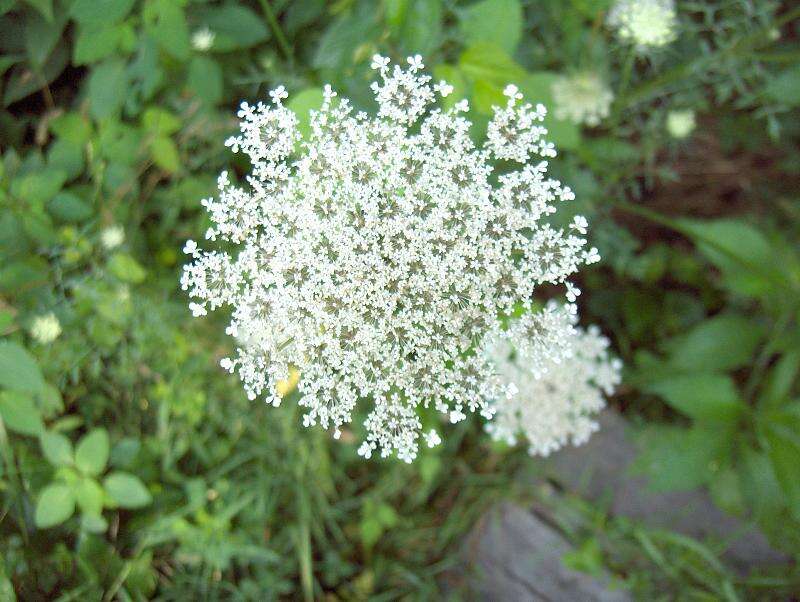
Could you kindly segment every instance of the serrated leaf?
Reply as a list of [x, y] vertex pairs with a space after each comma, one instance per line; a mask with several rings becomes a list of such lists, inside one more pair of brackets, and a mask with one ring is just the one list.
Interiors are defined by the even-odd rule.
[[68, 438], [61, 433], [50, 431], [43, 431], [40, 436], [40, 443], [45, 457], [54, 467], [67, 466], [73, 464], [73, 453], [72, 444]]
[[40, 391], [44, 385], [44, 379], [36, 359], [25, 349], [16, 343], [9, 341], [1, 341], [0, 346], [0, 385], [9, 389], [36, 393]]
[[79, 442], [75, 451], [75, 464], [78, 469], [85, 474], [95, 476], [102, 473], [107, 463], [109, 454], [110, 446], [108, 434], [106, 430], [102, 428], [97, 428], [85, 435]]
[[111, 499], [120, 507], [130, 509], [140, 508], [149, 505], [152, 500], [152, 496], [139, 478], [129, 473], [119, 471], [113, 473], [104, 480], [104, 489]]
[[55, 483], [47, 486], [41, 493], [35, 509], [35, 523], [38, 528], [46, 529], [59, 524], [71, 517], [74, 512], [75, 506], [75, 500], [72, 492], [68, 486], [60, 483]]

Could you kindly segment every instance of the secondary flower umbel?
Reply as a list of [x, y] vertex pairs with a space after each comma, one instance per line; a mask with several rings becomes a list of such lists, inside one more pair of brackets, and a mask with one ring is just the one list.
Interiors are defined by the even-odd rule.
[[[205, 235], [240, 245], [237, 253], [202, 251], [190, 240], [185, 249], [195, 260], [183, 271], [182, 286], [195, 298], [190, 307], [197, 316], [227, 304], [233, 311], [228, 333], [248, 341], [221, 365], [238, 373], [250, 398], [263, 395], [276, 406], [282, 400], [276, 388], [294, 366], [302, 375], [298, 386], [307, 426], [319, 423], [338, 436], [341, 426], [351, 421], [359, 402], [370, 409], [365, 422], [367, 436], [359, 452], [368, 457], [376, 450], [412, 461], [422, 429], [417, 406], [432, 406], [457, 423], [469, 410], [491, 417], [495, 401], [506, 398], [513, 390], [501, 381], [484, 349], [508, 339], [534, 369], [542, 369], [566, 353], [574, 307], [535, 312], [530, 299], [539, 284], [563, 284], [582, 264], [599, 260], [596, 249], [585, 249], [585, 220], [577, 219], [570, 230], [557, 229], [541, 221], [560, 202], [574, 198], [570, 189], [547, 177], [544, 158], [556, 155], [541, 124], [546, 108], [523, 103], [515, 85], [506, 87], [507, 105], [495, 109], [484, 148], [476, 148], [469, 136], [468, 103], [462, 100], [446, 112], [434, 107], [437, 98], [453, 91], [446, 81], [432, 84], [419, 56], [409, 58], [407, 68], [390, 67], [388, 59], [376, 55], [372, 62], [381, 79], [371, 86], [379, 107], [375, 116], [360, 112], [326, 85], [321, 108], [311, 113], [311, 135], [302, 141], [294, 113], [282, 104], [287, 95], [282, 86], [270, 93], [272, 104], [241, 105], [241, 134], [226, 141], [233, 151], [247, 153], [253, 166], [244, 186], [234, 185], [226, 172], [219, 177], [219, 198], [203, 200], [215, 225]], [[494, 179], [490, 162], [494, 159], [512, 160], [523, 165]], [[523, 316], [506, 327], [502, 317], [521, 312]], [[432, 445], [440, 441], [437, 433], [426, 432], [425, 440]]]
[[609, 342], [596, 327], [592, 326], [587, 330], [577, 328], [570, 341], [571, 355], [551, 364], [543, 375], [532, 371], [529, 365], [517, 355], [507, 342], [489, 351], [504, 382], [514, 385], [516, 390], [509, 399], [497, 404], [497, 413], [485, 429], [495, 438], [514, 445], [521, 434], [527, 441], [530, 454], [546, 456], [568, 443], [579, 445], [585, 442], [599, 427], [593, 416], [605, 405], [604, 395], [610, 395], [619, 383], [622, 363], [608, 353]]

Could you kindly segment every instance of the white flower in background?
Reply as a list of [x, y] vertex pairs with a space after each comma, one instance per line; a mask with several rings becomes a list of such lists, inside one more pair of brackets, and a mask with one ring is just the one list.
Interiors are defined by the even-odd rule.
[[108, 250], [111, 250], [121, 245], [125, 239], [125, 234], [123, 228], [115, 225], [116, 226], [110, 226], [102, 230], [100, 237], [100, 241], [103, 247]]
[[555, 115], [558, 119], [569, 120], [577, 124], [584, 123], [589, 126], [596, 126], [609, 115], [613, 94], [604, 81], [596, 72], [583, 72], [574, 75], [561, 77], [553, 83], [551, 90], [555, 107]]
[[216, 34], [206, 26], [206, 27], [195, 31], [192, 35], [191, 40], [191, 44], [194, 49], [200, 52], [206, 52], [212, 47], [216, 36]]
[[571, 355], [553, 363], [543, 375], [539, 374], [508, 343], [500, 345], [490, 351], [504, 382], [514, 384], [517, 390], [509, 400], [498, 403], [493, 420], [486, 425], [486, 429], [495, 440], [502, 440], [514, 446], [522, 435], [527, 441], [530, 454], [546, 456], [568, 443], [580, 446], [599, 428], [594, 415], [605, 406], [604, 395], [611, 395], [620, 381], [621, 362], [608, 353], [609, 342], [594, 325], [586, 331], [578, 327], [570, 341]]
[[60, 322], [53, 312], [38, 316], [33, 319], [31, 323], [30, 330], [31, 336], [38, 342], [42, 344], [47, 344], [52, 342], [61, 334], [62, 330]]
[[[570, 189], [547, 177], [544, 158], [556, 154], [541, 125], [545, 107], [523, 104], [515, 88], [507, 89], [507, 105], [495, 109], [485, 148], [476, 148], [469, 135], [466, 100], [447, 112], [433, 107], [437, 96], [452, 91], [445, 81], [431, 86], [419, 56], [411, 57], [405, 70], [376, 55], [372, 63], [381, 79], [371, 86], [378, 103], [377, 117], [358, 111], [326, 85], [322, 106], [311, 114], [311, 135], [301, 142], [295, 114], [283, 105], [284, 88], [273, 90], [271, 104], [241, 105], [241, 134], [226, 141], [233, 151], [248, 154], [253, 168], [242, 187], [231, 183], [226, 172], [219, 177], [219, 198], [203, 200], [214, 224], [205, 237], [239, 245], [238, 252], [202, 251], [190, 240], [184, 248], [194, 261], [183, 269], [182, 288], [190, 292], [192, 313], [198, 316], [227, 304], [233, 314], [226, 333], [241, 340], [234, 357], [222, 360], [223, 369], [238, 373], [250, 398], [262, 395], [276, 406], [282, 401], [277, 387], [295, 367], [302, 375], [298, 385], [305, 426], [320, 424], [338, 434], [361, 403], [370, 410], [365, 422], [367, 436], [358, 453], [369, 458], [375, 450], [410, 461], [416, 456], [422, 428], [416, 406], [431, 406], [457, 423], [473, 411], [491, 417], [495, 402], [509, 396], [513, 388], [500, 381], [484, 349], [508, 340], [539, 373], [565, 353], [573, 331], [574, 304], [535, 311], [531, 299], [539, 285], [563, 284], [582, 264], [599, 260], [596, 249], [585, 249], [582, 220], [564, 231], [542, 222], [560, 202], [575, 198]], [[493, 178], [491, 161], [502, 157], [524, 164]], [[499, 318], [523, 311], [523, 316], [507, 325]], [[440, 437], [427, 433], [425, 440], [429, 445]]]
[[683, 139], [690, 135], [694, 130], [696, 126], [695, 114], [693, 110], [680, 110], [678, 111], [670, 111], [667, 115], [666, 124], [667, 130], [672, 137], [678, 139]]
[[677, 20], [676, 9], [674, 0], [618, 0], [612, 8], [608, 15], [608, 24], [617, 31], [619, 38], [625, 42], [631, 42], [641, 51], [664, 46], [675, 40], [677, 36]]

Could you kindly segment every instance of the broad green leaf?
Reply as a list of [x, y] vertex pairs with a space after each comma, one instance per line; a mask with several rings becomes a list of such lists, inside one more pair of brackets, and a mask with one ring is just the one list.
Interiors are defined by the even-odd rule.
[[765, 437], [767, 444], [767, 452], [777, 479], [784, 493], [788, 505], [795, 519], [800, 521], [800, 440], [797, 433], [781, 424], [774, 422], [765, 427]]
[[25, 43], [28, 59], [35, 71], [39, 71], [44, 65], [47, 58], [53, 50], [61, 37], [67, 21], [65, 14], [49, 20], [38, 14], [32, 12], [27, 14], [25, 21]]
[[96, 428], [88, 433], [81, 439], [76, 447], [75, 454], [75, 464], [78, 469], [86, 474], [94, 476], [99, 475], [104, 469], [108, 461], [110, 445], [107, 431], [102, 428]]
[[47, 486], [41, 493], [35, 509], [35, 523], [38, 528], [46, 529], [59, 524], [71, 517], [75, 508], [75, 499], [73, 494], [68, 486], [60, 483], [55, 483]]
[[767, 376], [761, 398], [761, 402], [765, 407], [776, 408], [787, 401], [795, 381], [800, 373], [800, 349], [793, 349], [782, 356], [770, 370]]
[[62, 191], [53, 198], [47, 205], [48, 212], [54, 217], [63, 222], [79, 222], [87, 220], [94, 215], [94, 211], [91, 205], [72, 192], [68, 191]]
[[741, 452], [740, 460], [738, 464], [742, 493], [749, 506], [753, 511], [756, 518], [766, 515], [776, 514], [782, 509], [784, 501], [782, 491], [777, 479], [768, 455], [756, 451], [746, 446]]
[[197, 7], [192, 9], [192, 15], [198, 24], [197, 30], [206, 27], [215, 34], [212, 51], [225, 52], [247, 48], [255, 46], [268, 39], [269, 33], [263, 18], [247, 7], [232, 2], [218, 6]]
[[180, 164], [180, 157], [175, 143], [168, 136], [158, 136], [151, 141], [151, 155], [156, 166], [157, 166], [171, 174], [179, 170]]
[[725, 371], [750, 364], [757, 346], [763, 335], [763, 329], [752, 319], [735, 313], [723, 313], [702, 322], [687, 333], [670, 341], [668, 347], [671, 353], [670, 364], [678, 368], [695, 371]]
[[53, 168], [47, 168], [36, 173], [27, 174], [14, 179], [11, 183], [11, 191], [12, 195], [34, 207], [41, 207], [60, 191], [66, 180], [66, 172], [61, 169]]
[[111, 259], [108, 264], [109, 271], [116, 277], [122, 281], [137, 284], [143, 282], [146, 277], [146, 271], [134, 258], [127, 254], [121, 253], [117, 253]]
[[319, 109], [323, 101], [323, 91], [319, 88], [308, 88], [289, 96], [286, 106], [296, 114], [298, 119], [298, 129], [304, 139], [308, 139], [311, 133], [310, 122], [310, 111]]
[[474, 83], [480, 81], [486, 84], [493, 84], [500, 87], [504, 87], [508, 84], [513, 83], [517, 84], [527, 76], [525, 70], [515, 62], [503, 49], [489, 43], [478, 43], [466, 49], [460, 57], [460, 66], [465, 75]]
[[104, 489], [109, 496], [119, 507], [131, 509], [140, 508], [148, 505], [152, 502], [152, 497], [147, 489], [139, 478], [129, 473], [119, 471], [111, 474], [104, 480]]
[[722, 271], [727, 286], [734, 291], [744, 295], [753, 296], [763, 295], [778, 286], [787, 279], [781, 272], [782, 259], [775, 251], [769, 241], [760, 230], [743, 221], [734, 219], [704, 220], [680, 219], [680, 224], [697, 245], [699, 250], [717, 267]]
[[71, 465], [73, 462], [73, 451], [71, 442], [67, 437], [60, 433], [52, 431], [43, 431], [40, 436], [40, 442], [44, 455], [51, 464], [57, 467]]
[[89, 26], [93, 26], [106, 25], [118, 22], [128, 15], [136, 0], [74, 0], [70, 9], [70, 13], [73, 18], [82, 25]]
[[69, 112], [58, 116], [51, 121], [49, 125], [51, 131], [57, 136], [62, 139], [68, 140], [78, 145], [83, 145], [88, 142], [92, 134], [92, 129], [91, 122], [81, 114], [73, 112]]
[[509, 54], [514, 53], [521, 38], [524, 20], [520, 0], [483, 0], [467, 7], [461, 20], [460, 29], [466, 45], [485, 42], [493, 44], [501, 48]]
[[48, 148], [47, 161], [49, 167], [64, 172], [67, 181], [75, 179], [83, 173], [85, 166], [83, 146], [66, 139], [58, 139]]
[[223, 74], [220, 65], [212, 58], [205, 56], [196, 56], [190, 61], [187, 82], [188, 88], [196, 94], [198, 98], [207, 104], [212, 106], [217, 104], [223, 99], [224, 85]]
[[181, 125], [180, 119], [172, 113], [159, 107], [148, 107], [144, 112], [142, 116], [142, 125], [149, 133], [164, 135], [168, 136], [176, 132], [180, 129]]
[[458, 67], [447, 64], [440, 64], [433, 67], [433, 73], [436, 80], [446, 80], [453, 88], [453, 92], [449, 95], [440, 101], [444, 109], [450, 109], [460, 100], [468, 97], [469, 93], [468, 87], [463, 75]]
[[778, 75], [769, 79], [765, 87], [765, 92], [768, 98], [779, 103], [790, 106], [800, 106], [800, 65], [795, 65], [783, 71]]
[[89, 514], [84, 512], [81, 517], [81, 529], [90, 533], [94, 533], [98, 534], [103, 533], [108, 529], [108, 522], [101, 514]]
[[95, 119], [100, 120], [118, 113], [123, 106], [127, 92], [128, 83], [125, 62], [115, 57], [107, 60], [95, 67], [91, 72], [88, 79], [88, 96], [90, 107], [90, 113]]
[[8, 429], [21, 434], [33, 436], [38, 436], [43, 432], [44, 428], [40, 412], [34, 403], [32, 398], [24, 393], [16, 391], [0, 391], [0, 416]]
[[341, 16], [328, 27], [323, 34], [313, 58], [312, 65], [317, 68], [325, 68], [339, 70], [349, 67], [355, 59], [356, 48], [363, 44], [365, 40], [370, 39], [377, 29], [376, 14], [374, 10], [359, 10]]
[[115, 53], [132, 36], [136, 35], [129, 24], [116, 24], [111, 26], [93, 27], [80, 27], [73, 51], [73, 63], [80, 65], [93, 63], [106, 58]]
[[724, 461], [730, 451], [733, 433], [733, 428], [706, 427], [699, 425], [688, 429], [674, 426], [653, 426], [644, 427], [637, 437], [637, 442], [640, 452], [634, 464], [634, 471], [647, 474], [649, 486], [656, 491], [689, 490], [707, 483], [713, 478], [719, 465]]
[[156, 41], [163, 50], [176, 59], [186, 61], [190, 54], [190, 35], [183, 7], [180, 2], [173, 0], [151, 0], [145, 4], [142, 14], [146, 30]]
[[648, 384], [644, 387], [647, 392], [659, 395], [672, 407], [684, 414], [697, 420], [713, 422], [729, 420], [739, 415], [744, 408], [733, 380], [729, 376], [711, 373], [694, 373], [692, 374], [678, 374], [671, 377]]
[[79, 508], [81, 509], [82, 513], [94, 516], [101, 515], [105, 493], [99, 483], [93, 479], [89, 478], [83, 478], [75, 485], [74, 492], [75, 498]]
[[440, 44], [442, 33], [442, 22], [443, 14], [441, 0], [409, 0], [406, 10], [405, 18], [400, 35], [404, 47], [409, 53], [420, 54], [424, 57], [432, 53]]
[[36, 359], [25, 349], [16, 343], [9, 341], [1, 341], [0, 346], [0, 385], [13, 390], [36, 392], [40, 391], [44, 385], [44, 379]]

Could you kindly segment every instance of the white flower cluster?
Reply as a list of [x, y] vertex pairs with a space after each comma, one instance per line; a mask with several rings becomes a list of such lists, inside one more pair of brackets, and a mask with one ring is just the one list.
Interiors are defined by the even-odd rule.
[[60, 336], [62, 329], [60, 322], [57, 317], [53, 312], [37, 316], [32, 321], [30, 327], [31, 336], [38, 342], [45, 345], [51, 343]]
[[489, 350], [504, 382], [515, 386], [515, 391], [510, 398], [497, 404], [494, 418], [485, 427], [494, 439], [516, 445], [519, 434], [527, 439], [530, 454], [546, 456], [568, 443], [579, 445], [585, 442], [598, 427], [593, 415], [605, 406], [604, 395], [612, 394], [621, 377], [622, 363], [608, 353], [609, 342], [594, 325], [587, 330], [577, 328], [569, 341], [571, 354], [558, 361], [553, 361], [544, 374], [538, 373], [507, 343]]
[[[360, 454], [369, 458], [375, 450], [410, 461], [416, 456], [422, 426], [416, 408], [430, 405], [456, 423], [474, 411], [491, 418], [495, 404], [513, 391], [498, 375], [485, 350], [508, 340], [537, 372], [567, 353], [575, 307], [571, 304], [535, 312], [531, 297], [540, 284], [565, 284], [568, 298], [574, 300], [577, 289], [566, 281], [581, 265], [599, 260], [596, 249], [586, 249], [586, 220], [578, 216], [567, 230], [552, 227], [541, 219], [555, 211], [557, 203], [575, 198], [570, 189], [547, 177], [547, 161], [534, 158], [555, 156], [553, 146], [543, 140], [545, 107], [523, 103], [516, 86], [506, 87], [507, 105], [495, 108], [484, 149], [476, 147], [469, 136], [468, 105], [464, 99], [446, 112], [435, 107], [436, 99], [453, 91], [445, 81], [432, 84], [419, 56], [409, 58], [405, 70], [376, 55], [372, 62], [381, 79], [371, 86], [378, 104], [377, 116], [358, 111], [326, 85], [321, 109], [311, 112], [311, 136], [301, 141], [295, 114], [282, 103], [288, 95], [282, 86], [270, 92], [271, 104], [241, 105], [241, 133], [226, 144], [249, 157], [253, 168], [242, 187], [233, 184], [226, 172], [219, 177], [219, 198], [202, 201], [214, 222], [205, 237], [238, 245], [237, 252], [201, 251], [193, 240], [184, 249], [194, 260], [183, 269], [182, 286], [194, 298], [190, 306], [195, 316], [228, 305], [233, 315], [227, 332], [241, 341], [234, 357], [222, 360], [223, 368], [238, 373], [250, 398], [262, 395], [276, 406], [282, 401], [276, 386], [295, 368], [302, 374], [298, 385], [305, 426], [320, 424], [338, 437], [342, 426], [351, 421], [358, 403], [369, 409]], [[522, 164], [517, 170], [494, 176], [490, 164], [494, 159], [509, 159]], [[431, 430], [423, 436], [429, 446], [440, 442], [439, 434]], [[508, 325], [509, 315], [523, 315]]]
[[555, 107], [555, 115], [558, 119], [569, 120], [577, 124], [585, 124], [592, 127], [599, 125], [602, 119], [609, 115], [611, 105], [614, 97], [612, 92], [599, 74], [592, 72], [582, 72], [569, 76], [562, 76], [553, 83], [551, 90]]
[[689, 109], [685, 110], [679, 110], [671, 111], [667, 114], [666, 125], [667, 130], [671, 137], [678, 139], [683, 139], [689, 136], [694, 130], [696, 126], [696, 118], [693, 110]]
[[632, 42], [638, 50], [643, 52], [649, 49], [662, 47], [677, 39], [677, 20], [676, 9], [674, 0], [618, 0], [611, 10], [608, 15], [608, 24], [617, 31], [619, 38], [625, 42]]

